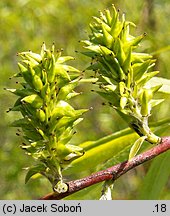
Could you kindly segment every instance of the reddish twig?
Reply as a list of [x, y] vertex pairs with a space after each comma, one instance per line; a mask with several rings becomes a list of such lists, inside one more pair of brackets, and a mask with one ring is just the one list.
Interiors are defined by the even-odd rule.
[[138, 155], [129, 161], [125, 161], [109, 168], [108, 169], [97, 172], [87, 177], [78, 180], [74, 180], [67, 183], [68, 187], [68, 191], [64, 193], [60, 193], [60, 194], [54, 192], [47, 195], [39, 199], [46, 200], [55, 200], [61, 199], [78, 191], [95, 184], [103, 181], [112, 179], [113, 181], [115, 180], [128, 171], [141, 164], [152, 159], [153, 158], [166, 151], [170, 149], [170, 137], [164, 137], [161, 142], [160, 144], [145, 152]]

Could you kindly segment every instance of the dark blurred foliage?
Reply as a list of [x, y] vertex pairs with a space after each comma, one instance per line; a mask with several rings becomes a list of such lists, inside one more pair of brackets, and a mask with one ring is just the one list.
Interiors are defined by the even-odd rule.
[[[31, 180], [26, 186], [24, 183], [25, 171], [22, 169], [33, 163], [32, 159], [25, 155], [23, 151], [18, 147], [23, 140], [15, 135], [16, 129], [10, 128], [8, 124], [18, 117], [17, 113], [6, 113], [10, 106], [12, 106], [16, 98], [2, 89], [5, 87], [16, 87], [15, 79], [9, 79], [14, 73], [18, 71], [17, 64], [18, 59], [16, 53], [23, 51], [32, 50], [38, 53], [44, 40], [47, 46], [51, 46], [54, 41], [56, 48], [63, 48], [66, 55], [71, 55], [76, 57], [76, 61], [72, 64], [81, 70], [84, 70], [88, 64], [86, 57], [79, 53], [75, 53], [75, 50], [81, 51], [81, 47], [78, 41], [87, 38], [88, 27], [88, 23], [92, 20], [92, 16], [98, 15], [98, 11], [106, 8], [110, 8], [113, 2], [121, 11], [126, 13], [127, 19], [135, 23], [137, 28], [131, 30], [135, 35], [147, 32], [148, 35], [140, 49], [154, 54], [157, 59], [156, 69], [161, 71], [160, 76], [170, 78], [170, 63], [169, 59], [170, 39], [170, 27], [169, 23], [170, 15], [170, 0], [164, 0], [160, 1], [156, 0], [122, 0], [118, 1], [108, 0], [103, 1], [91, 0], [50, 0], [46, 1], [36, 0], [1, 0], [0, 3], [0, 97], [0, 114], [1, 118], [0, 125], [0, 171], [1, 175], [0, 182], [1, 187], [0, 194], [0, 199], [35, 199], [51, 190], [50, 185], [44, 178], [39, 178]], [[75, 106], [84, 108], [89, 107], [93, 107], [92, 111], [85, 115], [85, 119], [77, 129], [77, 133], [72, 142], [78, 143], [89, 140], [94, 140], [118, 130], [125, 128], [126, 125], [115, 112], [108, 107], [102, 105], [102, 99], [92, 92], [93, 86], [85, 84], [79, 87], [78, 91], [84, 92], [80, 97], [73, 101]], [[137, 199], [138, 189], [150, 163], [132, 171], [128, 174], [117, 181], [113, 195], [117, 199]], [[152, 121], [156, 121], [169, 115], [169, 107], [170, 99], [167, 95], [167, 100], [155, 110], [151, 118]], [[167, 192], [170, 188], [169, 182], [160, 196], [163, 199], [169, 199], [170, 197]]]

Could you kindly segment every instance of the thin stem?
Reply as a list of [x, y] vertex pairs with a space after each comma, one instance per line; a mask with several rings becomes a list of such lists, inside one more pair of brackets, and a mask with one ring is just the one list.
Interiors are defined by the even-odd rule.
[[56, 200], [61, 199], [74, 193], [85, 188], [95, 184], [106, 180], [110, 180], [112, 179], [113, 181], [117, 179], [124, 174], [130, 170], [143, 163], [152, 159], [162, 153], [170, 149], [170, 137], [163, 137], [161, 143], [158, 145], [145, 152], [140, 154], [133, 158], [129, 161], [125, 161], [109, 168], [105, 170], [100, 171], [93, 174], [84, 178], [78, 180], [74, 180], [67, 183], [68, 187], [68, 188], [67, 192], [63, 193], [56, 193], [54, 192], [44, 196], [39, 199], [46, 200]]

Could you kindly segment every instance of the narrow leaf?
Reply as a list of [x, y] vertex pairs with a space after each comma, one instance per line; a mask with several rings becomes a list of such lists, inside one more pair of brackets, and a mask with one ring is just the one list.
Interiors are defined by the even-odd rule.
[[149, 102], [151, 103], [151, 107], [157, 106], [158, 105], [164, 101], [164, 99], [153, 99]]
[[56, 60], [58, 61], [56, 62], [61, 64], [65, 62], [70, 60], [74, 60], [75, 58], [71, 56], [61, 56], [63, 57], [60, 57]]
[[32, 176], [38, 173], [40, 173], [44, 171], [45, 171], [46, 167], [42, 164], [40, 164], [30, 167], [26, 175], [25, 180], [25, 185], [27, 183]]
[[151, 80], [146, 83], [146, 87], [153, 87], [158, 85], [163, 84], [161, 88], [160, 87], [159, 92], [167, 94], [170, 94], [170, 80], [168, 79], [167, 79], [160, 77], [154, 77], [150, 79]]
[[[85, 154], [71, 163], [70, 166], [63, 170], [63, 174], [66, 175], [71, 175], [74, 173], [78, 174], [82, 172], [86, 172], [87, 175], [97, 170], [102, 169], [109, 168], [107, 167], [112, 166], [116, 163], [126, 160], [129, 154], [130, 149], [132, 145], [139, 136], [129, 128], [122, 130], [114, 133], [110, 135], [104, 137], [96, 141], [90, 141], [83, 143], [79, 146], [83, 148], [85, 150]], [[158, 124], [158, 129], [164, 125], [167, 125], [170, 121], [170, 119], [166, 119], [157, 122], [157, 125], [153, 125], [154, 127], [150, 128], [156, 132], [157, 134], [157, 126]], [[161, 135], [160, 132], [159, 135]]]
[[129, 160], [131, 160], [138, 152], [141, 146], [146, 138], [146, 136], [143, 136], [141, 137], [135, 141], [135, 142], [131, 148], [130, 151], [129, 156]]
[[140, 187], [139, 199], [150, 200], [154, 200], [161, 199], [160, 195], [162, 191], [170, 176], [170, 171], [169, 167], [170, 161], [170, 153], [169, 151], [162, 154], [158, 156], [158, 157], [154, 159], [145, 178], [143, 179], [141, 189]]
[[29, 125], [29, 122], [24, 118], [16, 120], [13, 122], [12, 122], [10, 126], [13, 127], [20, 127]]

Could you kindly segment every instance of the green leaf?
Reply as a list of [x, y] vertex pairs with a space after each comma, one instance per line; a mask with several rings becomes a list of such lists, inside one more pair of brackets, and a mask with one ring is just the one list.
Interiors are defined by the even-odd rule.
[[[139, 136], [135, 133], [129, 128], [122, 130], [102, 138], [96, 141], [90, 141], [83, 143], [78, 146], [82, 147], [85, 151], [85, 154], [81, 157], [72, 162], [69, 167], [66, 168], [68, 169], [63, 170], [63, 175], [71, 175], [74, 173], [79, 175], [79, 173], [83, 172], [87, 172], [87, 174], [89, 174], [97, 170], [106, 168], [122, 161], [127, 160], [130, 149], [132, 145]], [[164, 120], [158, 121], [157, 124], [160, 127], [162, 127], [170, 122], [170, 119], [166, 119]], [[155, 124], [151, 129], [156, 131], [157, 128]], [[108, 164], [106, 163], [109, 162]]]
[[78, 82], [81, 83], [96, 83], [98, 80], [98, 78], [84, 78], [86, 79], [82, 79]]
[[27, 103], [31, 104], [31, 106], [35, 108], [39, 108], [43, 105], [43, 101], [41, 97], [36, 94], [32, 94], [32, 95], [27, 96], [22, 99], [21, 101], [23, 101]]
[[21, 118], [23, 119], [14, 120], [16, 121], [12, 122], [10, 126], [13, 127], [20, 127], [29, 126], [29, 124], [28, 120], [25, 119], [27, 118]]
[[[105, 82], [116, 87], [117, 86], [113, 84], [114, 82], [114, 80], [106, 76], [101, 76], [104, 80], [105, 81], [107, 81]], [[103, 81], [101, 82], [105, 83]]]
[[70, 60], [74, 60], [75, 58], [71, 56], [62, 56], [57, 59], [57, 63], [60, 63], [61, 64], [65, 62]]
[[150, 55], [146, 53], [142, 53], [132, 52], [132, 62], [135, 63], [143, 62], [147, 60], [152, 59], [152, 55]]
[[36, 92], [35, 91], [31, 89], [10, 89], [6, 88], [5, 90], [6, 90], [18, 96], [24, 97], [32, 94]]
[[140, 87], [141, 87], [146, 83], [153, 77], [159, 73], [159, 71], [152, 71], [154, 72], [150, 72], [145, 74], [138, 80], [136, 82], [139, 88]]
[[143, 179], [139, 194], [139, 199], [150, 200], [154, 200], [161, 199], [160, 195], [164, 187], [170, 176], [170, 171], [169, 167], [170, 161], [170, 151], [163, 153], [156, 158], [154, 160], [151, 165], [149, 170], [145, 178]]
[[40, 164], [30, 167], [26, 175], [25, 180], [25, 185], [27, 183], [32, 176], [38, 173], [40, 173], [44, 171], [45, 171], [46, 167], [42, 164]]
[[152, 107], [156, 106], [163, 102], [164, 102], [165, 99], [152, 99], [150, 102]]
[[134, 74], [134, 77], [136, 81], [140, 79], [149, 69], [150, 67], [154, 65], [153, 60], [148, 60], [142, 63], [136, 63], [132, 66]]
[[101, 50], [99, 46], [100, 45], [89, 45], [91, 46], [83, 47], [97, 54], [102, 54]]
[[170, 80], [168, 79], [167, 79], [160, 77], [154, 77], [150, 79], [151, 80], [147, 82], [145, 86], [146, 87], [152, 87], [162, 84], [162, 86], [159, 90], [159, 92], [167, 94], [170, 94]]
[[60, 89], [58, 94], [57, 97], [58, 100], [64, 100], [69, 93], [73, 91], [76, 86], [78, 85], [78, 81], [76, 80], [74, 81], [73, 81], [64, 86]]
[[107, 92], [97, 91], [96, 92], [106, 100], [115, 106], [119, 106], [119, 99], [117, 95], [117, 93], [116, 95], [113, 91], [109, 91], [109, 95]]
[[[139, 136], [135, 133], [132, 132], [124, 136], [120, 136], [112, 140], [108, 141], [106, 141], [95, 147], [85, 152], [85, 153], [82, 157], [77, 159], [70, 164], [72, 165], [67, 168], [69, 169], [64, 170], [63, 173], [65, 175], [72, 173], [78, 173], [83, 171], [87, 171], [93, 172], [96, 170], [97, 166], [104, 164], [105, 162], [111, 158], [113, 158], [127, 147], [130, 149], [130, 148], [132, 144], [138, 137]], [[95, 146], [95, 143], [92, 143], [93, 146]], [[128, 158], [124, 158], [124, 160], [126, 159]], [[83, 145], [80, 146], [83, 147]]]
[[87, 52], [82, 52], [80, 53], [89, 57], [94, 57], [95, 53], [93, 51], [89, 52], [85, 51]]
[[24, 133], [24, 138], [28, 140], [32, 139], [30, 140], [34, 141], [38, 141], [42, 139], [42, 137], [38, 132], [37, 130], [32, 127], [28, 125], [26, 128], [26, 126], [22, 128], [22, 129]]
[[138, 152], [141, 146], [146, 138], [146, 136], [143, 136], [141, 137], [135, 141], [135, 142], [131, 148], [130, 151], [129, 156], [129, 160], [131, 160]]
[[91, 149], [100, 145], [102, 145], [107, 142], [111, 141], [122, 136], [124, 136], [128, 134], [131, 134], [132, 132], [133, 131], [129, 128], [127, 128], [116, 132], [112, 134], [99, 139], [100, 140], [94, 141], [88, 141], [83, 143], [79, 145], [81, 147], [86, 151]]
[[52, 121], [53, 119], [56, 120], [58, 118], [60, 118], [64, 116], [73, 117], [74, 117], [75, 113], [75, 111], [73, 107], [69, 104], [66, 102], [62, 100], [60, 100], [56, 105], [56, 106], [52, 112], [51, 117], [52, 115]]
[[146, 35], [146, 33], [143, 34], [138, 36], [127, 42], [127, 45], [132, 46], [137, 46], [142, 40]]
[[98, 62], [96, 63], [94, 63], [90, 65], [90, 66], [85, 69], [87, 70], [94, 70], [95, 71], [99, 69], [102, 70], [103, 66]]

